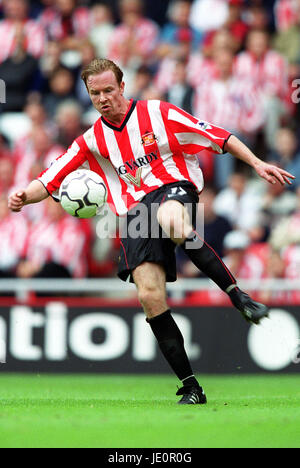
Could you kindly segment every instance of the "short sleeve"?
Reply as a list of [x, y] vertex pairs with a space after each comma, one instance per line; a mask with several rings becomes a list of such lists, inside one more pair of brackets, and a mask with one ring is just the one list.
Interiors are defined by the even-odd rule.
[[58, 199], [58, 192], [61, 184], [67, 175], [76, 170], [80, 168], [90, 168], [84, 166], [87, 161], [87, 156], [86, 152], [85, 147], [80, 145], [82, 137], [80, 137], [74, 141], [72, 145], [67, 152], [60, 156], [44, 171], [38, 176], [38, 180], [43, 184], [50, 195], [57, 199]]
[[165, 121], [176, 138], [180, 146], [182, 151], [188, 154], [195, 154], [205, 149], [217, 154], [225, 154], [225, 145], [231, 135], [232, 134], [223, 128], [216, 126], [211, 123], [198, 119], [179, 108], [169, 103], [162, 103], [161, 107], [162, 111], [165, 115]]

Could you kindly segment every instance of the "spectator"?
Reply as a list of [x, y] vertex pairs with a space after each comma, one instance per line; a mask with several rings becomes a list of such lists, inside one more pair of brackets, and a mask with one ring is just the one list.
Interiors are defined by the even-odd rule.
[[269, 278], [280, 279], [284, 279], [286, 275], [285, 266], [284, 260], [283, 259], [279, 252], [274, 250], [268, 249], [270, 250], [269, 254], [267, 258], [266, 269], [266, 277]]
[[98, 277], [109, 276], [113, 276], [116, 270], [116, 264], [115, 260], [118, 256], [120, 245], [120, 240], [119, 236], [120, 230], [120, 224], [123, 220], [116, 216], [107, 205], [101, 210], [100, 215], [92, 219], [92, 228], [95, 233], [92, 244], [92, 257], [89, 266], [90, 275]]
[[50, 6], [43, 11], [39, 19], [41, 24], [46, 32], [49, 40], [59, 41], [63, 49], [64, 50], [77, 49], [82, 39], [87, 37], [90, 27], [90, 17], [89, 10], [84, 7], [77, 7], [77, 0], [54, 0], [53, 6]]
[[167, 93], [170, 88], [175, 84], [176, 71], [175, 70], [179, 61], [187, 65], [187, 74], [189, 67], [189, 61], [191, 57], [191, 44], [190, 37], [183, 35], [178, 41], [172, 48], [170, 54], [161, 60], [155, 77], [155, 85], [161, 93]]
[[173, 71], [173, 76], [169, 77], [172, 84], [169, 88], [166, 94], [166, 100], [171, 103], [183, 109], [189, 113], [192, 113], [192, 105], [194, 94], [194, 88], [188, 84], [187, 79], [187, 75], [186, 64], [183, 60], [178, 60]]
[[91, 22], [92, 26], [89, 35], [89, 39], [93, 45], [95, 49], [95, 56], [100, 57], [104, 57], [108, 56], [109, 47], [111, 42], [113, 33], [115, 28], [113, 22], [113, 15], [110, 7], [106, 4], [97, 3], [92, 7], [91, 12]]
[[228, 182], [228, 187], [220, 191], [215, 200], [214, 204], [214, 208], [217, 215], [225, 217], [234, 228], [234, 229], [247, 231], [258, 225], [260, 221], [260, 216], [261, 200], [263, 191], [263, 187], [251, 184], [244, 173], [239, 172], [231, 175]]
[[[300, 201], [300, 189], [298, 186], [297, 195], [298, 195], [297, 202], [297, 209], [292, 215], [280, 220], [273, 231], [270, 239], [270, 243], [272, 247], [280, 256], [284, 264], [284, 275], [286, 279], [288, 279], [299, 282], [300, 278]], [[294, 291], [288, 292], [284, 295], [285, 303], [287, 302], [286, 296], [295, 303], [299, 303], [300, 297], [299, 287]]]
[[66, 100], [74, 98], [74, 92], [75, 80], [73, 74], [68, 69], [61, 67], [54, 71], [52, 75], [49, 80], [49, 92], [45, 96], [44, 101], [44, 105], [48, 115], [52, 118], [55, 116], [56, 112], [58, 106]]
[[49, 124], [47, 117], [46, 111], [40, 100], [40, 96], [32, 94], [31, 96], [27, 98], [27, 102], [24, 108], [24, 112], [29, 118], [32, 123], [32, 125], [40, 125]]
[[258, 3], [254, 3], [249, 5], [248, 9], [245, 12], [245, 20], [248, 25], [250, 31], [251, 30], [269, 30], [269, 27], [270, 19], [266, 10], [263, 5], [264, 5], [263, 1]]
[[164, 99], [164, 95], [161, 93], [159, 89], [154, 86], [155, 85], [149, 84], [151, 85], [144, 90], [143, 91], [141, 96], [142, 100], [162, 100]]
[[287, 114], [288, 110], [286, 102], [289, 98], [288, 67], [286, 59], [275, 51], [270, 49], [270, 39], [269, 34], [265, 31], [254, 30], [249, 33], [247, 40], [247, 50], [238, 55], [235, 68], [235, 71], [239, 79], [251, 77], [254, 83], [256, 88], [260, 93], [259, 99], [262, 103], [264, 108], [264, 112], [266, 116], [265, 135], [266, 143], [269, 149], [274, 149], [274, 136], [280, 126], [282, 117]]
[[234, 56], [230, 50], [218, 50], [214, 56], [216, 71], [216, 79], [206, 80], [197, 88], [194, 107], [194, 114], [201, 118], [226, 128], [250, 141], [262, 126], [264, 122], [262, 115], [262, 110], [259, 104], [258, 97], [253, 82], [249, 79], [242, 79], [236, 76], [234, 72]]
[[203, 45], [203, 54], [208, 58], [213, 59], [215, 53], [219, 50], [230, 50], [235, 56], [238, 51], [239, 47], [231, 32], [225, 26], [217, 31], [215, 31], [207, 37]]
[[[242, 14], [244, 9], [244, 0], [228, 0], [228, 15], [226, 20], [221, 29], [226, 30], [230, 33], [232, 42], [231, 47], [233, 47], [236, 52], [242, 49], [244, 45], [245, 41], [249, 28], [242, 18]], [[207, 50], [211, 46], [213, 39], [215, 35], [219, 31], [215, 30], [208, 33], [206, 35], [204, 43], [204, 48]]]
[[15, 271], [18, 264], [21, 259], [22, 254], [26, 241], [28, 229], [28, 225], [23, 215], [17, 217], [8, 210], [7, 201], [7, 196], [2, 193], [0, 196], [0, 278], [10, 278], [15, 277]]
[[173, 0], [170, 4], [168, 13], [169, 21], [162, 29], [159, 44], [157, 51], [157, 55], [162, 58], [170, 54], [174, 46], [181, 42], [183, 34], [187, 37], [191, 43], [193, 51], [194, 50], [198, 49], [201, 43], [202, 38], [202, 34], [190, 26], [190, 20], [191, 2], [188, 0]]
[[144, 65], [143, 65], [138, 68], [133, 83], [131, 97], [136, 100], [140, 100], [142, 98], [143, 92], [147, 89], [148, 89], [152, 82], [153, 75], [150, 68]]
[[238, 49], [243, 47], [248, 31], [248, 25], [243, 21], [242, 16], [244, 5], [244, 0], [229, 0], [229, 10], [227, 19], [224, 25], [225, 28], [228, 29], [232, 36], [236, 40]]
[[9, 147], [8, 142], [6, 138], [3, 134], [0, 133], [0, 160], [3, 158], [10, 158], [11, 156], [11, 152]]
[[[204, 120], [228, 129], [237, 135], [249, 145], [253, 145], [254, 140], [257, 133], [264, 123], [263, 114], [254, 84], [249, 79], [243, 78], [239, 78], [233, 73], [234, 57], [231, 51], [225, 50], [220, 50], [215, 54], [216, 78], [204, 81], [197, 89], [195, 97], [193, 114]], [[218, 188], [223, 188], [227, 183], [228, 178], [233, 171], [235, 162], [231, 154], [224, 157], [221, 156], [215, 160], [216, 182]]]
[[297, 14], [297, 0], [276, 0], [274, 7], [274, 10], [276, 26], [277, 31], [281, 32], [286, 30], [293, 26], [295, 22]]
[[0, 194], [1, 196], [5, 195], [7, 196], [13, 188], [15, 176], [14, 159], [10, 156], [7, 155], [0, 158]]
[[81, 105], [84, 109], [88, 109], [91, 105], [91, 101], [85, 85], [81, 78], [81, 70], [89, 64], [96, 56], [96, 50], [93, 44], [88, 40], [84, 40], [81, 44], [79, 49], [80, 55], [80, 60], [81, 64], [77, 72], [76, 84], [75, 87], [76, 91], [76, 95]]
[[214, 182], [215, 174], [215, 155], [213, 155], [210, 151], [206, 150], [202, 150], [197, 156], [200, 167], [203, 173], [204, 179], [206, 182], [206, 184], [211, 184], [209, 185], [215, 186]]
[[141, 64], [150, 64], [153, 60], [153, 53], [157, 45], [159, 34], [159, 28], [153, 21], [146, 18], [143, 14], [143, 7], [144, 5], [142, 0], [120, 0], [119, 5], [120, 9], [121, 23], [116, 28], [110, 44], [109, 58], [125, 67], [129, 65], [136, 70]]
[[51, 133], [42, 125], [35, 125], [32, 129], [30, 135], [27, 136], [26, 140], [23, 140], [23, 146], [20, 141], [16, 146], [14, 154], [15, 155], [16, 167], [15, 184], [18, 186], [26, 186], [32, 180], [54, 160], [64, 152], [63, 147], [53, 143]]
[[279, 250], [283, 248], [287, 247], [292, 244], [300, 245], [300, 189], [298, 186], [297, 193], [297, 200], [295, 210], [293, 213], [291, 209], [291, 213], [290, 216], [285, 216], [281, 218], [272, 231], [270, 238], [270, 243], [274, 250]]
[[[216, 196], [216, 192], [213, 187], [209, 186], [205, 190], [200, 196], [200, 202], [198, 208], [197, 225], [200, 225], [200, 233], [204, 225], [204, 230], [203, 232], [205, 241], [215, 250], [220, 257], [222, 257], [224, 253], [223, 248], [223, 241], [225, 237], [233, 228], [226, 218], [217, 215], [214, 208], [214, 201]], [[177, 254], [177, 258], [178, 268], [182, 276], [194, 277], [199, 275], [199, 270], [189, 260], [181, 249], [178, 249]]]
[[28, 12], [29, 2], [26, 0], [3, 0], [4, 18], [0, 23], [0, 41], [1, 45], [0, 52], [0, 63], [13, 56], [19, 46], [18, 38], [21, 28], [24, 38], [23, 45], [25, 53], [37, 59], [43, 55], [45, 44], [45, 34], [42, 26], [33, 20], [29, 19]]
[[211, 31], [215, 31], [223, 26], [228, 16], [228, 7], [227, 0], [195, 0], [192, 5], [191, 13], [190, 18], [190, 23], [192, 27], [201, 32], [204, 33]]
[[286, 191], [281, 184], [267, 184], [266, 191], [263, 197], [261, 197], [261, 204], [260, 208], [263, 219], [264, 224], [268, 226], [271, 230], [287, 216], [291, 215], [296, 209], [297, 205], [297, 197], [295, 193], [291, 191]]
[[222, 216], [217, 215], [214, 205], [217, 193], [213, 187], [206, 187], [205, 191], [200, 195], [200, 203], [204, 208], [204, 237], [206, 242], [217, 252], [220, 257], [224, 256], [223, 244], [225, 236], [232, 230], [232, 226], [226, 218]]
[[4, 112], [21, 112], [25, 106], [27, 94], [30, 90], [34, 89], [34, 82], [38, 67], [36, 59], [27, 52], [25, 32], [23, 26], [20, 24], [14, 28], [15, 42], [14, 53], [3, 61], [0, 65], [0, 73], [1, 79], [6, 83], [6, 100], [5, 104], [1, 104], [1, 110]]
[[[49, 121], [44, 107], [41, 102], [41, 95], [33, 93], [28, 96], [26, 104], [24, 110], [24, 114], [29, 118], [30, 124], [30, 129], [28, 133], [21, 137], [16, 139], [15, 143], [14, 141], [13, 152], [14, 156], [16, 156], [18, 161], [20, 156], [25, 156], [29, 147], [32, 148], [32, 134], [34, 128], [38, 129], [42, 129], [42, 133], [46, 127], [47, 129], [47, 135], [55, 137], [56, 131], [54, 123], [51, 121]], [[32, 150], [30, 149], [30, 153]]]
[[296, 16], [294, 21], [287, 27], [283, 28], [283, 30], [279, 30], [278, 34], [275, 37], [274, 46], [278, 51], [280, 53], [286, 57], [290, 64], [295, 64], [300, 63], [300, 49], [299, 45], [300, 29], [300, 0], [297, 0], [295, 11]]
[[213, 37], [212, 43], [207, 47], [193, 52], [190, 41], [186, 37], [182, 37], [177, 46], [172, 48], [172, 54], [166, 57], [161, 61], [155, 80], [156, 85], [161, 92], [166, 93], [173, 84], [173, 73], [177, 62], [179, 61], [186, 62], [187, 83], [191, 86], [195, 88], [203, 83], [211, 80], [216, 77], [217, 72], [215, 63], [212, 57], [219, 51], [228, 50], [234, 52], [235, 50], [231, 34], [226, 30], [219, 30]]
[[57, 109], [55, 118], [58, 130], [57, 140], [64, 148], [69, 147], [78, 136], [79, 135], [83, 134], [85, 130], [81, 124], [81, 118], [82, 110], [80, 106], [76, 101], [72, 100], [67, 100], [58, 106]]
[[292, 188], [293, 189], [300, 185], [300, 157], [299, 144], [296, 137], [295, 132], [291, 129], [287, 127], [282, 127], [278, 132], [276, 138], [276, 151], [271, 154], [271, 159], [278, 163], [281, 167], [285, 168], [288, 172], [292, 173], [296, 178]]
[[[284, 261], [285, 267], [285, 278], [293, 280], [300, 280], [300, 247], [299, 243], [290, 245], [283, 251], [282, 256]], [[295, 296], [297, 296], [299, 302], [299, 289], [297, 289]]]
[[[293, 250], [291, 249], [284, 251], [286, 253], [274, 250], [269, 247], [268, 255], [266, 258], [266, 278], [270, 279], [283, 280], [287, 280], [291, 272], [289, 269], [289, 253]], [[257, 299], [265, 303], [269, 303], [271, 302], [277, 305], [283, 304], [286, 305], [290, 302], [295, 304], [299, 302], [299, 291], [280, 290], [278, 291], [273, 289], [271, 290], [264, 289], [262, 292], [261, 290], [259, 296]], [[293, 272], [290, 279], [296, 279]]]
[[[61, 57], [62, 53], [62, 47], [60, 41], [48, 40], [45, 50], [45, 54], [43, 56], [40, 61], [40, 68], [42, 77], [45, 82], [44, 86], [46, 89], [46, 91], [50, 91], [47, 88], [47, 84], [49, 79], [56, 70], [62, 67]], [[45, 89], [42, 90], [45, 91]]]
[[225, 29], [222, 29], [212, 35], [212, 41], [203, 45], [202, 51], [199, 51], [191, 54], [187, 66], [187, 74], [189, 83], [194, 87], [200, 86], [203, 82], [216, 78], [217, 72], [214, 57], [219, 51], [225, 51], [223, 50], [231, 51], [234, 55], [236, 52], [236, 46], [230, 32]]
[[258, 280], [264, 277], [265, 265], [259, 256], [255, 255], [247, 250], [250, 246], [250, 240], [245, 232], [236, 230], [238, 231], [233, 231], [227, 234], [224, 239], [224, 244], [225, 256], [224, 261], [225, 263], [236, 278], [249, 280], [254, 279]]
[[79, 278], [87, 275], [87, 236], [79, 220], [65, 214], [60, 205], [49, 198], [46, 202], [46, 215], [39, 224], [31, 229], [28, 236], [26, 246], [24, 260], [18, 265], [17, 272], [18, 277], [25, 278], [51, 278], [67, 278], [74, 277]]

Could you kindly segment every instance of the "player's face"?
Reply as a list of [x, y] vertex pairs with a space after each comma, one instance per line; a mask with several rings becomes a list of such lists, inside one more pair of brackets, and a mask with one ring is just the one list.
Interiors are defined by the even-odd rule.
[[121, 112], [124, 105], [124, 99], [123, 95], [124, 91], [124, 82], [119, 85], [113, 71], [109, 70], [99, 74], [90, 76], [87, 81], [90, 97], [94, 106], [103, 117], [110, 121], [119, 121], [118, 116]]

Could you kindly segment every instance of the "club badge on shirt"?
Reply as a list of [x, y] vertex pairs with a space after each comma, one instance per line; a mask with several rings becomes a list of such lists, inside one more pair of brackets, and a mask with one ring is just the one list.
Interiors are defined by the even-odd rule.
[[153, 144], [154, 144], [157, 139], [157, 138], [154, 133], [155, 132], [149, 132], [142, 136], [141, 144], [144, 146], [149, 146]]

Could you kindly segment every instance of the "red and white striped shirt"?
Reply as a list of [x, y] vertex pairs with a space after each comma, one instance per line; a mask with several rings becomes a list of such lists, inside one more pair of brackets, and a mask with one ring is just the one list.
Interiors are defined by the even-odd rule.
[[291, 279], [299, 279], [300, 281], [300, 246], [298, 245], [293, 244], [284, 249], [282, 255], [284, 261], [286, 266], [285, 277]]
[[265, 266], [263, 262], [258, 256], [253, 254], [250, 249], [250, 252], [246, 251], [241, 262], [238, 266], [236, 271], [234, 271], [234, 268], [231, 264], [230, 257], [227, 257], [223, 260], [226, 265], [232, 272], [236, 278], [241, 279], [245, 279], [249, 280], [254, 279], [263, 279], [264, 275]]
[[275, 51], [269, 50], [262, 59], [258, 61], [250, 52], [242, 52], [237, 56], [235, 64], [235, 72], [239, 78], [252, 79], [257, 89], [266, 95], [276, 96], [285, 101], [289, 92], [288, 69], [288, 64], [286, 60], [282, 55]]
[[200, 85], [205, 82], [217, 77], [217, 68], [214, 60], [205, 57], [199, 53], [195, 53], [190, 56], [189, 61], [187, 65], [187, 80], [191, 86], [196, 87]]
[[276, 28], [279, 32], [287, 29], [293, 25], [294, 25], [297, 20], [297, 0], [276, 0], [274, 8], [275, 20], [276, 24]]
[[[33, 20], [26, 20], [24, 24], [25, 46], [26, 52], [36, 58], [40, 58], [44, 51], [46, 38], [44, 30], [42, 26], [37, 22]], [[4, 20], [0, 22], [0, 64], [14, 53], [16, 46], [16, 41], [15, 37], [16, 31], [16, 25], [10, 20]]]
[[[283, 250], [282, 255], [285, 265], [285, 278], [295, 280], [300, 280], [300, 245], [292, 244]], [[295, 303], [299, 304], [300, 298], [300, 293], [299, 288], [297, 290], [290, 293], [290, 296]]]
[[67, 268], [72, 276], [77, 278], [86, 277], [88, 268], [86, 250], [86, 235], [80, 221], [66, 215], [56, 222], [46, 216], [37, 224], [33, 225], [28, 233], [26, 245], [23, 254], [26, 259], [41, 269], [47, 262], [53, 262]]
[[76, 139], [67, 152], [56, 160], [39, 178], [49, 192], [57, 197], [58, 190], [64, 178], [70, 173], [80, 168], [89, 169], [99, 174], [104, 180], [108, 189], [108, 202], [111, 208], [119, 215], [123, 215], [147, 194], [166, 184], [184, 180], [191, 181], [201, 193], [203, 186], [203, 177], [196, 154], [204, 148], [214, 153], [223, 154], [224, 146], [230, 135], [226, 130], [201, 121], [173, 105], [157, 100], [144, 101], [131, 102], [126, 115], [120, 126], [115, 126], [111, 124], [102, 117], [83, 135]]
[[197, 89], [194, 101], [194, 109], [193, 113], [208, 121], [214, 122], [215, 124], [229, 129], [240, 134], [250, 135], [256, 133], [264, 123], [264, 115], [259, 96], [252, 82], [248, 80], [243, 80], [232, 77], [226, 82], [216, 79], [210, 81], [206, 81], [200, 86]]
[[90, 30], [91, 22], [91, 18], [90, 13], [88, 9], [84, 7], [80, 7], [75, 9], [70, 19], [65, 21], [59, 11], [54, 8], [49, 7], [40, 15], [39, 20], [42, 26], [46, 32], [49, 39], [59, 41], [65, 39], [69, 36], [72, 35], [83, 38], [88, 36]]
[[[193, 87], [197, 87], [205, 81], [210, 80], [216, 76], [216, 67], [214, 61], [209, 59], [204, 58], [201, 54], [191, 54], [186, 66], [186, 75], [187, 83]], [[167, 57], [161, 61], [160, 65], [155, 77], [155, 85], [159, 91], [163, 93], [167, 92], [174, 84], [174, 73], [177, 61], [177, 60], [171, 57]]]
[[15, 180], [14, 185], [19, 187], [23, 186], [27, 186], [32, 178], [31, 175], [31, 171], [35, 163], [40, 163], [42, 168], [46, 168], [53, 160], [60, 156], [63, 150], [62, 146], [55, 144], [43, 155], [42, 161], [41, 161], [34, 148], [31, 140], [27, 138], [22, 138], [18, 143], [15, 150], [14, 154], [16, 163]]
[[0, 270], [10, 270], [16, 267], [21, 259], [23, 252], [28, 232], [28, 223], [23, 213], [17, 216], [11, 213], [5, 218], [0, 221]]
[[133, 33], [136, 46], [143, 57], [150, 58], [157, 44], [159, 32], [159, 29], [155, 22], [146, 18], [141, 18], [133, 30], [123, 23], [116, 27], [112, 36], [109, 49], [109, 59], [116, 62], [122, 62], [124, 54], [124, 45]]

